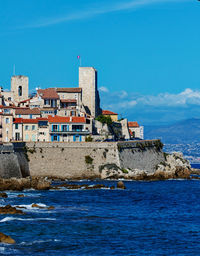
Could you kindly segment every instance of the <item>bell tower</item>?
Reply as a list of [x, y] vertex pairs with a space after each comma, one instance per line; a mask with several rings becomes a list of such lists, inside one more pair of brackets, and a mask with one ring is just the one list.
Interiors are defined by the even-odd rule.
[[93, 116], [93, 117], [97, 117], [101, 112], [100, 105], [100, 101], [99, 94], [97, 86], [97, 70], [92, 67], [79, 67], [79, 87], [82, 88], [82, 101], [84, 106], [85, 106], [87, 113]]
[[28, 99], [28, 90], [29, 92], [28, 85], [28, 77], [26, 76], [19, 75], [17, 76], [12, 76], [11, 81], [11, 91], [13, 94], [13, 99], [15, 102], [19, 102]]

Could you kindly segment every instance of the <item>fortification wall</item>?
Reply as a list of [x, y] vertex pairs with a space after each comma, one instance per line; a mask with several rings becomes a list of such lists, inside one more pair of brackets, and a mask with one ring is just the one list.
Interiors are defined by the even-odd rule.
[[9, 178], [13, 177], [20, 178], [22, 177], [22, 175], [18, 159], [17, 155], [14, 153], [14, 149], [12, 144], [1, 144], [0, 147], [0, 177], [3, 178]]
[[88, 143], [82, 142], [70, 143], [48, 142], [26, 143], [27, 153], [29, 161], [30, 176], [42, 176], [57, 177], [71, 179], [81, 179], [102, 178], [102, 170], [106, 171], [127, 169], [134, 170], [136, 169], [143, 170], [150, 173], [155, 171], [155, 166], [164, 160], [163, 154], [158, 145], [157, 141], [153, 141], [149, 142], [86, 142]]

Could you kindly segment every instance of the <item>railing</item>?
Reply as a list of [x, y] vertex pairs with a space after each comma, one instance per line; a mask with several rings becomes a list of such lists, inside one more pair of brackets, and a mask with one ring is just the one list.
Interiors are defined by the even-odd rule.
[[50, 131], [50, 133], [54, 133], [67, 134], [90, 134], [90, 131], [86, 130], [78, 130], [64, 131], [60, 130], [62, 131], [55, 130], [51, 130], [53, 131]]

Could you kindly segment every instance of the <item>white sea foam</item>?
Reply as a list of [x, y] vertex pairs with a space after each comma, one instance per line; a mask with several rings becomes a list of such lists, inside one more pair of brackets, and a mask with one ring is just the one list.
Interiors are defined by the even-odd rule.
[[14, 207], [20, 206], [18, 207], [20, 208], [21, 207], [26, 208], [23, 210], [34, 210], [32, 211], [38, 210], [43, 208], [33, 207], [32, 206], [33, 204], [37, 204], [39, 207], [49, 207], [47, 205], [40, 203], [34, 203], [32, 204], [24, 205], [25, 204], [19, 205], [14, 205]]
[[35, 244], [45, 243], [52, 242], [59, 242], [62, 240], [54, 239], [49, 239], [45, 240], [37, 240], [30, 242], [22, 242], [19, 244], [24, 245], [25, 245], [29, 246]]
[[17, 254], [18, 250], [12, 249], [7, 246], [11, 246], [7, 244], [6, 243], [4, 247], [2, 246], [0, 246], [0, 255], [16, 255]]
[[24, 218], [10, 217], [6, 217], [1, 220], [0, 221], [1, 222], [16, 221], [16, 220], [19, 221], [31, 221], [46, 220], [57, 220], [54, 218]]

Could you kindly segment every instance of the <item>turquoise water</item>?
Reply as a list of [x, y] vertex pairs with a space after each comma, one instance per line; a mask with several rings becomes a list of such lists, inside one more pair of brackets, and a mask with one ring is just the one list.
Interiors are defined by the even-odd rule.
[[[10, 245], [0, 244], [0, 255], [60, 255], [145, 255], [200, 255], [200, 181], [196, 180], [169, 180], [171, 181], [149, 182], [143, 182], [125, 181], [126, 190], [111, 190], [107, 189], [91, 190], [81, 190], [43, 191], [45, 192], [31, 190], [24, 193], [26, 197], [18, 199], [17, 195], [22, 193], [12, 192], [8, 192], [9, 197], [5, 199], [1, 199], [1, 205], [11, 204], [25, 206], [26, 215], [0, 215], [1, 232], [5, 233], [13, 237], [16, 241], [16, 245]], [[31, 207], [32, 202], [46, 206], [55, 205], [55, 210], [36, 209]], [[116, 184], [116, 182], [106, 181], [101, 183], [111, 186]], [[87, 182], [93, 184], [96, 182]]]

